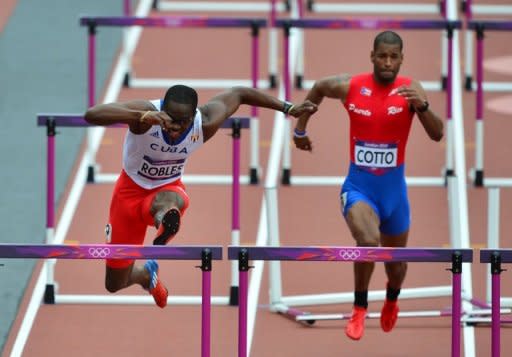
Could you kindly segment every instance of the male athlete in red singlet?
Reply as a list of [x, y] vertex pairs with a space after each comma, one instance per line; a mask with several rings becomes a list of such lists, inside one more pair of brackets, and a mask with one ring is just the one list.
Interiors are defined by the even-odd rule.
[[[168, 89], [164, 98], [152, 101], [136, 100], [120, 103], [100, 104], [89, 109], [84, 116], [87, 122], [97, 125], [127, 124], [128, 128], [123, 148], [123, 168], [115, 186], [110, 206], [109, 223], [107, 227], [107, 244], [143, 244], [147, 227], [154, 226], [158, 229], [157, 236], [152, 243], [156, 245], [167, 244], [179, 230], [181, 216], [189, 205], [189, 199], [181, 180], [187, 159], [190, 154], [215, 135], [223, 122], [236, 112], [240, 105], [244, 104], [277, 110], [293, 116], [315, 112], [317, 106], [309, 102], [294, 106], [253, 88], [241, 87], [234, 87], [215, 96], [203, 106], [197, 107], [198, 95], [194, 89], [183, 85], [175, 85]], [[164, 308], [167, 303], [168, 291], [158, 278], [158, 263], [154, 260], [149, 260], [142, 266], [134, 266], [134, 260], [106, 260], [105, 286], [108, 291], [115, 292], [134, 284], [139, 284], [150, 292], [158, 306]]]
[[[416, 114], [429, 137], [435, 141], [440, 141], [443, 135], [443, 122], [430, 108], [424, 90], [418, 81], [398, 75], [403, 58], [401, 37], [391, 31], [385, 31], [376, 36], [371, 54], [373, 73], [352, 76], [343, 75], [324, 78], [317, 81], [306, 98], [319, 105], [324, 97], [341, 100], [350, 117], [350, 168], [340, 194], [342, 212], [357, 246], [367, 246], [406, 247], [410, 223], [410, 213], [404, 173], [405, 149], [414, 114]], [[363, 336], [368, 303], [368, 287], [374, 267], [374, 262], [362, 263], [354, 263], [355, 287], [353, 312], [345, 331], [349, 338], [358, 340]], [[398, 312], [397, 299], [406, 274], [406, 262], [389, 262], [384, 264], [387, 276], [386, 298], [381, 311], [380, 325], [385, 332], [391, 331], [396, 323]], [[312, 151], [312, 143], [305, 130], [310, 114], [304, 114], [297, 122], [294, 134], [294, 142], [298, 149]]]

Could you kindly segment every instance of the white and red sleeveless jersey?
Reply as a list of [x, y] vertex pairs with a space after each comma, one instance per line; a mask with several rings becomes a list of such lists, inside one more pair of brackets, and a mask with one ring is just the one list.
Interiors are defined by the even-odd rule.
[[[165, 131], [158, 125], [154, 125], [144, 134], [137, 135], [128, 130], [125, 139], [123, 149], [123, 169], [135, 183], [146, 189], [152, 189], [175, 181], [181, 178], [184, 172], [186, 161], [191, 153], [197, 149], [204, 143], [202, 127], [202, 116], [200, 111], [196, 108], [196, 114], [191, 125], [176, 141], [172, 141]], [[151, 101], [157, 110], [161, 110], [161, 100]]]

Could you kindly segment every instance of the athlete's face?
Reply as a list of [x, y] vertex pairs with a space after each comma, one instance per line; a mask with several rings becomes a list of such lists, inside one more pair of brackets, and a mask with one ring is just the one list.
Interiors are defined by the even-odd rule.
[[169, 116], [170, 122], [167, 132], [171, 138], [174, 140], [178, 139], [180, 135], [184, 133], [189, 127], [191, 125], [195, 115], [195, 109], [192, 105], [180, 103], [169, 101], [165, 107], [161, 109]]
[[377, 81], [384, 84], [388, 84], [393, 82], [398, 74], [403, 60], [403, 55], [399, 44], [389, 44], [381, 42], [374, 51], [371, 52], [371, 58], [374, 68], [374, 76]]

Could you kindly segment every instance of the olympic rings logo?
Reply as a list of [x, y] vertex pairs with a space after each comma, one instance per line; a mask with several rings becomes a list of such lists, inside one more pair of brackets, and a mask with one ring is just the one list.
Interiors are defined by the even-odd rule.
[[88, 251], [89, 255], [95, 258], [105, 258], [109, 256], [110, 254], [111, 253], [110, 248], [106, 247], [102, 248], [95, 248], [91, 247]]
[[356, 249], [341, 249], [338, 254], [341, 258], [342, 260], [351, 261], [355, 260], [360, 257], [361, 253], [360, 250]]

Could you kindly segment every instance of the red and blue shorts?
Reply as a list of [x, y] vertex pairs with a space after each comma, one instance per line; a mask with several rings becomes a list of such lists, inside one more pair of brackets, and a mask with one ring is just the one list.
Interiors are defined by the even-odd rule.
[[[176, 192], [183, 200], [184, 204], [180, 211], [182, 216], [189, 205], [189, 198], [185, 190], [185, 187], [180, 180], [152, 189], [145, 189], [136, 184], [123, 169], [116, 183], [112, 196], [109, 217], [109, 223], [106, 229], [108, 244], [124, 244], [143, 245], [148, 226], [154, 226], [154, 220], [150, 212], [151, 205], [155, 197], [159, 192], [166, 191]], [[107, 259], [106, 263], [108, 267], [115, 268], [124, 268], [133, 263], [133, 260]]]

